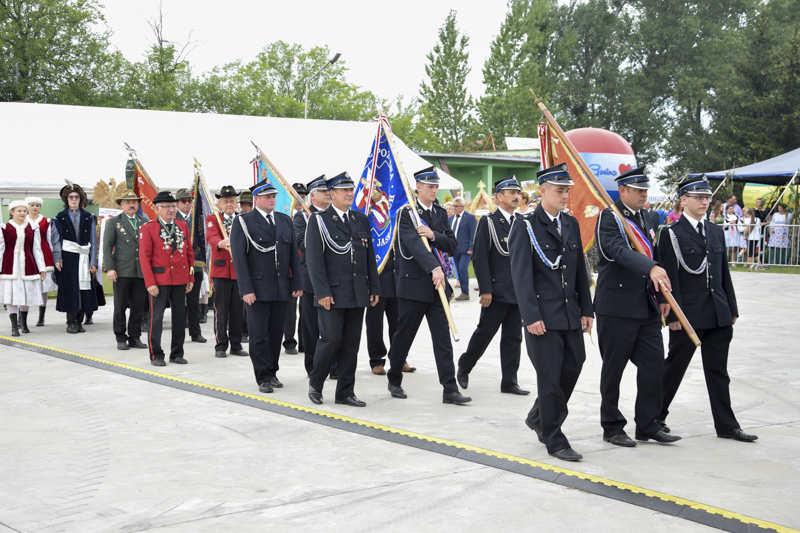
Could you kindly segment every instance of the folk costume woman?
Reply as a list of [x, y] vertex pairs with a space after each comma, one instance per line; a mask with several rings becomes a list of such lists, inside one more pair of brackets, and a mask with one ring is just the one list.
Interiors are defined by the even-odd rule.
[[55, 278], [58, 288], [56, 311], [67, 313], [67, 333], [78, 333], [86, 330], [81, 326], [85, 313], [97, 310], [98, 302], [92, 279], [96, 272], [98, 259], [97, 244], [96, 217], [83, 209], [89, 204], [86, 195], [81, 186], [69, 182], [60, 192], [65, 208], [51, 221], [50, 232], [55, 270]]
[[44, 326], [44, 321], [47, 305], [47, 292], [56, 292], [58, 288], [54, 278], [54, 264], [52, 250], [52, 242], [49, 230], [52, 220], [41, 215], [40, 211], [44, 201], [39, 197], [28, 197], [24, 200], [28, 207], [28, 220], [30, 220], [31, 224], [38, 227], [41, 238], [41, 247], [44, 258], [46, 268], [47, 276], [42, 282], [42, 298], [43, 302], [39, 308], [39, 315], [36, 326]]
[[30, 332], [27, 326], [27, 315], [29, 306], [42, 306], [42, 279], [46, 276], [44, 259], [41, 247], [41, 237], [38, 226], [29, 223], [27, 219], [28, 210], [25, 201], [13, 201], [9, 206], [10, 219], [8, 223], [0, 225], [0, 256], [2, 260], [0, 264], [0, 300], [6, 304], [12, 327], [12, 336], [20, 336], [20, 330], [25, 333]]

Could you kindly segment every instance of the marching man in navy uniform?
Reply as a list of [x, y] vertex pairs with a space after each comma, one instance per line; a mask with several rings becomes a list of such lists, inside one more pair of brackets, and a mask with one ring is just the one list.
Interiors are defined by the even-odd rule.
[[620, 381], [629, 360], [637, 367], [637, 396], [635, 406], [635, 436], [637, 440], [671, 443], [681, 439], [663, 431], [658, 422], [662, 401], [662, 378], [664, 355], [661, 320], [669, 311], [669, 304], [659, 303], [660, 291], [671, 290], [670, 280], [665, 270], [659, 266], [658, 250], [654, 250], [655, 230], [650, 224], [644, 209], [650, 182], [642, 167], [628, 171], [615, 179], [618, 185], [619, 195], [616, 205], [620, 213], [628, 220], [648, 255], [633, 250], [623, 229], [623, 223], [609, 207], [599, 213], [596, 228], [596, 240], [599, 252], [598, 275], [594, 304], [602, 365], [600, 386], [601, 396], [601, 419], [604, 440], [618, 446], [632, 447], [637, 444], [623, 431], [627, 421], [618, 407]]
[[161, 345], [164, 312], [168, 301], [170, 305], [172, 334], [169, 361], [178, 364], [187, 364], [184, 354], [185, 326], [185, 295], [192, 290], [194, 257], [188, 225], [184, 222], [176, 219], [177, 201], [169, 191], [160, 191], [153, 200], [158, 215], [156, 219], [147, 223], [140, 227], [139, 245], [139, 260], [146, 288], [149, 295], [150, 315], [148, 341], [151, 364], [155, 366], [166, 366], [164, 359], [165, 353]]
[[473, 245], [473, 264], [480, 292], [481, 313], [479, 323], [470, 340], [466, 352], [459, 357], [457, 377], [459, 385], [465, 390], [468, 386], [470, 373], [501, 326], [500, 354], [502, 377], [500, 386], [501, 392], [527, 396], [530, 392], [520, 388], [517, 381], [522, 337], [521, 318], [513, 283], [508, 238], [515, 210], [518, 205], [521, 188], [515, 176], [512, 175], [495, 182], [495, 198], [498, 208], [492, 214], [482, 217], [478, 224]]
[[439, 185], [439, 178], [434, 167], [429, 167], [414, 174], [418, 197], [417, 214], [422, 222], [418, 227], [408, 205], [400, 212], [398, 232], [395, 247], [395, 262], [399, 315], [398, 328], [392, 339], [389, 355], [388, 388], [393, 398], [406, 399], [407, 395], [402, 387], [403, 369], [410, 349], [423, 318], [427, 318], [431, 336], [440, 383], [443, 387], [443, 403], [463, 404], [472, 400], [459, 392], [456, 380], [452, 346], [449, 335], [449, 325], [437, 287], [443, 286], [449, 299], [452, 295], [452, 290], [445, 278], [443, 267], [436, 255], [424, 246], [421, 237], [426, 237], [432, 247], [450, 255], [456, 250], [457, 242], [448, 222], [446, 210], [435, 203]]
[[286, 307], [291, 298], [302, 296], [302, 279], [300, 275], [300, 265], [291, 220], [288, 215], [275, 211], [277, 189], [271, 182], [263, 181], [251, 188], [255, 203], [255, 209], [236, 218], [231, 230], [230, 238], [233, 261], [242, 298], [247, 307], [247, 317], [250, 335], [249, 351], [257, 383], [261, 392], [268, 393], [283, 386], [277, 376], [285, 318]]
[[508, 244], [514, 287], [524, 327], [527, 351], [536, 371], [538, 396], [525, 421], [547, 448], [549, 454], [565, 461], [579, 461], [583, 456], [572, 449], [561, 428], [568, 415], [567, 405], [579, 377], [585, 358], [583, 332], [590, 331], [593, 323], [593, 312], [588, 275], [584, 260], [579, 224], [577, 220], [563, 211], [566, 206], [572, 181], [564, 164], [540, 171], [537, 175], [541, 188], [541, 201], [532, 214], [515, 221]]
[[[314, 358], [319, 337], [318, 308], [315, 304], [313, 289], [307, 265], [305, 239], [309, 215], [303, 209], [293, 216], [293, 225], [297, 246], [300, 252], [300, 260], [304, 291], [300, 301], [300, 333], [304, 350], [304, 364], [309, 379], [314, 365]], [[324, 174], [307, 183], [307, 188], [311, 201], [308, 207], [312, 213], [320, 212], [328, 208], [330, 204], [330, 198]]]
[[349, 209], [353, 205], [355, 184], [345, 171], [326, 182], [331, 198], [331, 207], [309, 218], [305, 240], [306, 260], [318, 313], [320, 337], [316, 350], [309, 388], [309, 397], [314, 404], [322, 404], [322, 389], [333, 359], [337, 361], [338, 375], [335, 402], [363, 408], [366, 403], [358, 399], [354, 393], [355, 373], [365, 309], [378, 303], [380, 288], [369, 220], [363, 213]]
[[[729, 348], [738, 314], [738, 307], [729, 269], [723, 230], [714, 224], [705, 222], [712, 189], [704, 176], [684, 179], [679, 185], [679, 192], [684, 209], [681, 217], [662, 231], [658, 247], [664, 267], [672, 281], [673, 295], [700, 339], [704, 372], [715, 427], [718, 437], [747, 442], [755, 441], [758, 436], [745, 433], [741, 428], [732, 410], [729, 387], [730, 379], [727, 370]], [[665, 420], [669, 412], [669, 407], [676, 394], [696, 348], [674, 314], [670, 313], [667, 319], [669, 330], [669, 350], [663, 372], [663, 400], [659, 423], [665, 431], [669, 431]]]

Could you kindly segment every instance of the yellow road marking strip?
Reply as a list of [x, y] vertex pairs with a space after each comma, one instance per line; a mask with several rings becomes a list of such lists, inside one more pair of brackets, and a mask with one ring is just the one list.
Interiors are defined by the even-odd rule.
[[185, 379], [141, 368], [62, 349], [4, 336], [0, 338], [18, 344], [23, 344], [46, 349], [105, 364], [190, 385], [226, 393], [322, 416], [358, 425], [437, 443], [542, 469], [645, 495], [706, 512], [760, 527], [774, 529], [781, 533], [800, 533], [798, 530], [783, 526], [697, 502], [600, 477], [482, 448], [403, 430], [308, 407]]

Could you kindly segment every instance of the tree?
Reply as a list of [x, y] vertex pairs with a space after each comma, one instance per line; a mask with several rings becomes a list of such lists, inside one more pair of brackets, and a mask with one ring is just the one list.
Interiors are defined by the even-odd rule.
[[486, 93], [477, 104], [483, 129], [487, 133], [491, 133], [499, 144], [508, 136], [536, 137], [540, 113], [532, 104], [531, 88], [540, 97], [547, 99], [555, 92], [559, 79], [570, 59], [571, 49], [576, 37], [569, 27], [563, 26], [559, 16], [565, 10], [558, 8], [556, 0], [509, 0], [507, 16], [490, 47], [490, 56], [483, 66], [483, 77]]
[[97, 0], [0, 0], [0, 101], [30, 100], [52, 103], [77, 104], [92, 100], [98, 89], [98, 81], [103, 79], [102, 72], [109, 61], [108, 42], [110, 30], [99, 31], [95, 28], [103, 24], [104, 19]]
[[472, 98], [467, 94], [466, 78], [471, 69], [468, 65], [469, 54], [466, 50], [469, 42], [469, 36], [460, 34], [456, 25], [456, 11], [451, 11], [438, 33], [439, 39], [431, 52], [427, 54], [428, 63], [425, 67], [429, 82], [423, 81], [420, 87], [422, 120], [428, 124], [431, 131], [440, 141], [442, 147], [430, 146], [434, 150], [441, 149], [456, 152], [464, 143], [465, 137], [471, 130], [474, 120], [472, 116], [474, 105]]

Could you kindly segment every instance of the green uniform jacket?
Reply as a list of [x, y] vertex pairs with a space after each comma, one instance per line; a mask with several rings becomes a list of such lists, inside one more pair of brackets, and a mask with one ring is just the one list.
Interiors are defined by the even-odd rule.
[[[116, 270], [118, 277], [143, 278], [141, 267], [139, 263], [139, 231], [134, 229], [126, 215], [122, 213], [106, 220], [103, 240], [103, 258], [106, 271]], [[147, 217], [136, 215], [138, 229], [147, 222]]]

